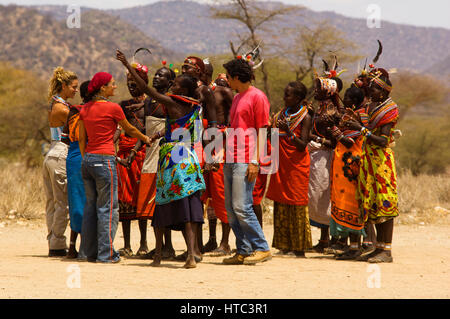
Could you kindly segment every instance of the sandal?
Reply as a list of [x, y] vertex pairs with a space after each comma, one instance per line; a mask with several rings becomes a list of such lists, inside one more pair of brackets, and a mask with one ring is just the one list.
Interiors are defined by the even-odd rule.
[[120, 256], [127, 257], [132, 257], [133, 255], [133, 253], [131, 249], [129, 248], [121, 248], [120, 250], [119, 248], [119, 252], [118, 250]]
[[78, 255], [78, 253], [75, 248], [74, 250], [69, 249], [68, 253], [67, 251], [66, 259], [77, 259]]
[[158, 254], [154, 253], [152, 257], [153, 261], [154, 262], [150, 263], [150, 266], [155, 267], [159, 267], [161, 264], [162, 259], [162, 255], [160, 254]]
[[298, 258], [306, 258], [305, 253], [305, 251], [294, 251], [294, 255]]
[[349, 250], [343, 253], [336, 256], [336, 260], [353, 260], [360, 256], [361, 254], [361, 250], [357, 249], [359, 250]]
[[176, 257], [175, 252], [175, 250], [171, 249], [167, 249], [163, 248], [162, 251], [162, 259], [165, 260], [170, 260]]
[[[174, 257], [175, 260], [178, 261], [186, 261], [187, 259], [188, 253], [186, 250], [185, 252], [179, 255]], [[194, 255], [195, 261], [198, 263], [202, 261], [203, 259], [203, 257], [201, 257]]]
[[220, 248], [216, 248], [218, 249], [213, 250], [210, 255], [212, 257], [220, 257], [224, 256], [231, 255], [231, 250], [227, 250]]
[[217, 247], [217, 242], [213, 241], [210, 239], [203, 247], [203, 251], [204, 253], [211, 252], [217, 249], [218, 245]]
[[367, 260], [381, 253], [383, 251], [379, 249], [376, 249], [370, 253], [362, 254], [355, 259], [357, 261], [369, 261]]
[[371, 263], [391, 263], [393, 262], [393, 258], [386, 253], [385, 252], [381, 252], [375, 256], [368, 259], [368, 262]]
[[329, 241], [327, 240], [319, 240], [319, 243], [317, 245], [313, 246], [312, 250], [319, 253], [323, 253], [325, 248], [327, 248], [329, 245]]
[[143, 256], [147, 255], [149, 253], [148, 249], [142, 249], [140, 247], [136, 254], [136, 256], [140, 257]]

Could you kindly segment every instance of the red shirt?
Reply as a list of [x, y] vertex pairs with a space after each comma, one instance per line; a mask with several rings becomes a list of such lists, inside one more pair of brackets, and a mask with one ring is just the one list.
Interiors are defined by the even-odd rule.
[[85, 152], [95, 154], [107, 154], [114, 155], [115, 153], [113, 138], [115, 132], [117, 128], [118, 122], [126, 118], [122, 109], [118, 104], [110, 102], [100, 101], [91, 101], [83, 106], [80, 112], [80, 118], [83, 122], [87, 133], [87, 137], [88, 141]]
[[[256, 145], [256, 141], [258, 129], [268, 126], [269, 120], [270, 105], [266, 95], [260, 90], [251, 85], [247, 91], [238, 94], [234, 97], [230, 111], [230, 123], [229, 127], [235, 130], [228, 130], [227, 145], [227, 150], [226, 155], [227, 159], [234, 158], [234, 163], [249, 163], [253, 156], [249, 156], [250, 152], [254, 152]], [[234, 139], [232, 136], [234, 131]], [[226, 161], [231, 163], [231, 160]]]

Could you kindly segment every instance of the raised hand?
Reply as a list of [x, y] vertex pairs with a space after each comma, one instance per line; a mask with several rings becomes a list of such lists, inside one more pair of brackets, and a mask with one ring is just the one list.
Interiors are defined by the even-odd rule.
[[125, 55], [119, 50], [117, 48], [116, 53], [116, 59], [120, 61], [121, 62], [126, 66], [128, 63], [128, 62]]

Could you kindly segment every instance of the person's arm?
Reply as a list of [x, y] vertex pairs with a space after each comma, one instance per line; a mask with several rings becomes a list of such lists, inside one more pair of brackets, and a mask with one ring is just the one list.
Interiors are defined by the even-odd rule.
[[127, 166], [130, 167], [134, 160], [138, 151], [139, 151], [143, 144], [144, 143], [140, 140], [138, 140], [134, 147], [131, 150], [129, 155], [127, 159]]
[[70, 140], [69, 135], [70, 131], [69, 128], [69, 124], [68, 122], [71, 115], [69, 111], [69, 116], [68, 116], [64, 126], [63, 130], [61, 134], [61, 142], [65, 143], [66, 145], [70, 145]]
[[344, 136], [343, 132], [336, 126], [335, 126], [331, 128], [331, 133], [336, 142], [340, 142], [347, 148], [351, 148], [355, 142], [354, 141], [352, 138], [348, 138]]
[[246, 176], [249, 182], [251, 182], [255, 181], [258, 175], [259, 171], [259, 151], [260, 147], [259, 142], [259, 135], [260, 137], [259, 129], [257, 129], [256, 146], [256, 151], [253, 155], [247, 169]]
[[119, 121], [119, 125], [123, 128], [126, 133], [127, 134], [132, 137], [137, 138], [146, 144], [151, 144], [151, 139], [147, 136], [140, 132], [137, 128], [132, 125], [125, 119]]
[[87, 135], [83, 120], [79, 119], [78, 124], [79, 122], [79, 146], [82, 157], [84, 157], [86, 145], [87, 137]]
[[380, 136], [374, 134], [368, 129], [364, 127], [359, 123], [358, 122], [353, 120], [350, 120], [346, 122], [346, 126], [350, 128], [351, 129], [361, 131], [362, 134], [366, 137], [368, 141], [372, 142], [372, 143], [381, 147], [387, 147], [389, 143], [389, 137], [394, 123], [389, 123], [382, 126], [380, 130]]
[[159, 103], [163, 104], [167, 109], [173, 108], [177, 108], [178, 104], [175, 102], [168, 96], [164, 94], [161, 94], [153, 88], [148, 86], [142, 78], [138, 75], [136, 71], [128, 62], [124, 54], [120, 50], [116, 50], [116, 57], [127, 69], [133, 78], [137, 85], [140, 90], [146, 94], [151, 97]]
[[289, 130], [288, 134], [292, 142], [300, 152], [303, 152], [307, 146], [309, 141], [309, 134], [311, 127], [311, 118], [308, 113], [304, 118], [300, 136], [296, 136], [294, 133]]
[[118, 127], [115, 132], [113, 137], [113, 141], [115, 145], [116, 144], [120, 137], [121, 133], [121, 129], [122, 128]]
[[201, 93], [203, 97], [203, 101], [202, 101], [205, 107], [207, 115], [208, 115], [207, 120], [208, 118], [208, 126], [212, 127], [216, 127], [217, 125], [216, 104], [216, 100], [212, 90], [207, 86], [205, 85], [201, 87]]

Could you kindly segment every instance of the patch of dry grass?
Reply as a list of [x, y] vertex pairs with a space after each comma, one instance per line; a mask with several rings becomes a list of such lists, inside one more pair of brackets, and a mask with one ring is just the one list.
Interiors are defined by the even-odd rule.
[[[428, 175], [415, 176], [406, 172], [399, 175], [398, 182], [400, 217], [396, 221], [403, 224], [434, 223], [441, 223], [450, 224], [450, 174], [432, 176]], [[0, 190], [0, 219], [12, 220], [16, 219], [26, 219], [30, 220], [44, 218], [45, 214], [45, 196], [43, 188], [42, 173], [41, 168], [31, 168], [27, 170], [23, 163], [11, 163], [4, 161], [0, 161]], [[264, 212], [263, 217], [263, 223], [271, 225], [273, 222], [273, 202], [265, 198], [262, 203]]]
[[[450, 224], [450, 174], [436, 175], [423, 175], [415, 176], [408, 172], [404, 172], [398, 176], [398, 183], [399, 205], [400, 215], [395, 221], [402, 224], [418, 224], [422, 223], [429, 224], [435, 223], [444, 224]], [[263, 223], [273, 224], [273, 201], [269, 200], [265, 198], [262, 203], [264, 211], [263, 216]]]
[[26, 169], [25, 163], [9, 163], [3, 160], [0, 164], [0, 216], [1, 219], [28, 219], [28, 220], [41, 218], [45, 216], [45, 196], [43, 188], [43, 180], [41, 168], [34, 168]]
[[423, 175], [415, 176], [408, 172], [405, 172], [399, 175], [398, 180], [399, 207], [400, 211], [399, 222], [404, 223], [450, 223], [450, 177], [448, 174], [438, 175]]

